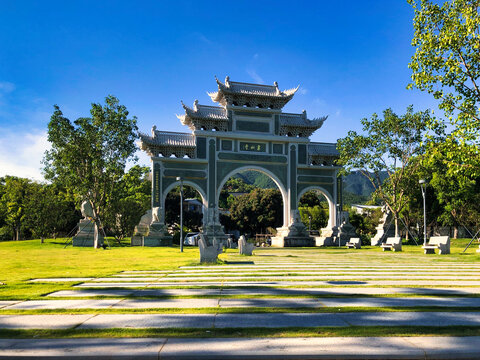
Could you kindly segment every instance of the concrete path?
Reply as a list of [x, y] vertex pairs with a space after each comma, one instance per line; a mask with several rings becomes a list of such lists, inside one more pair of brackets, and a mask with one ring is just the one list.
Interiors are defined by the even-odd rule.
[[134, 328], [249, 328], [266, 327], [270, 328], [283, 327], [367, 326], [480, 326], [480, 312], [444, 312], [435, 311], [431, 312], [361, 312], [339, 313], [234, 313], [190, 314], [129, 314], [67, 315], [0, 315], [0, 328], [9, 329], [65, 329], [74, 327], [82, 329]]
[[71, 339], [0, 339], [0, 358], [21, 358], [80, 359], [114, 359], [118, 358], [143, 359], [238, 359], [357, 359], [361, 358], [378, 359], [424, 359], [428, 358], [443, 359], [471, 359], [480, 357], [480, 337], [350, 337], [318, 337], [316, 338], [169, 338], [145, 338], [141, 339], [125, 338], [101, 338]]
[[[371, 287], [351, 287], [341, 288], [337, 287], [325, 288], [277, 288], [273, 287], [261, 288], [256, 287], [247, 289], [239, 288], [225, 288], [211, 289], [207, 288], [191, 289], [151, 289], [131, 290], [105, 289], [90, 289], [64, 290], [55, 292], [48, 295], [48, 297], [94, 297], [98, 296], [119, 297], [129, 296], [142, 297], [185, 296], [218, 296], [241, 295], [251, 296], [262, 295], [289, 295], [293, 296], [312, 295], [379, 295], [402, 294], [437, 295], [469, 295], [480, 294], [480, 287], [423, 288], [413, 287], [391, 287], [393, 288], [381, 287], [377, 288]], [[5, 306], [11, 303], [7, 301]]]
[[298, 298], [289, 297], [287, 298], [240, 298], [203, 298], [149, 299], [109, 299], [87, 300], [37, 300], [18, 302], [12, 302], [2, 308], [6, 310], [33, 310], [56, 309], [150, 309], [175, 308], [182, 309], [205, 308], [247, 308], [251, 307], [274, 308], [291, 308], [350, 307], [458, 307], [480, 307], [480, 297], [464, 297], [460, 298], [452, 297], [405, 297], [397, 298], [393, 297], [377, 298], [373, 297], [361, 298]]

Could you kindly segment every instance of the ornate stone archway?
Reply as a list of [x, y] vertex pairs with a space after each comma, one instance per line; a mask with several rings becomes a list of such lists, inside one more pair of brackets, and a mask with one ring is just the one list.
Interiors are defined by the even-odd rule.
[[[335, 143], [310, 142], [309, 136], [323, 125], [326, 117], [309, 120], [304, 110], [301, 114], [282, 113], [283, 106], [292, 99], [298, 88], [280, 91], [276, 82], [273, 86], [229, 81], [228, 76], [223, 83], [216, 78], [218, 90], [208, 94], [219, 106], [199, 105], [196, 99], [192, 108], [182, 104], [186, 114], [178, 116], [182, 124], [190, 127], [191, 133], [182, 133], [158, 131], [154, 125], [150, 134], [139, 133], [141, 148], [150, 155], [152, 162], [152, 207], [158, 215], [158, 222], [164, 221], [164, 194], [175, 185], [177, 176], [198, 190], [204, 197], [204, 235], [209, 239], [223, 240], [225, 235], [219, 220], [218, 197], [222, 186], [233, 173], [246, 169], [260, 170], [270, 176], [279, 186], [284, 202], [284, 223], [274, 243], [278, 246], [303, 246], [307, 244], [292, 236], [293, 232], [298, 232], [298, 196], [312, 188], [320, 188], [334, 208], [341, 201], [341, 182], [337, 177], [340, 167], [335, 165], [338, 154]], [[330, 211], [329, 227], [337, 225], [336, 211]]]

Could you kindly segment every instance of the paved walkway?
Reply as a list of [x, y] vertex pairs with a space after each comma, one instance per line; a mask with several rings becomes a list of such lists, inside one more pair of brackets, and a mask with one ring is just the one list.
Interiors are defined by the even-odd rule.
[[449, 295], [466, 296], [480, 294], [480, 287], [440, 287], [432, 288], [410, 287], [347, 287], [313, 288], [281, 288], [269, 287], [263, 288], [257, 287], [248, 289], [240, 288], [219, 288], [213, 289], [209, 288], [189, 289], [153, 289], [125, 290], [104, 288], [100, 289], [88, 289], [66, 290], [51, 293], [46, 297], [94, 297], [98, 296], [119, 297], [125, 296], [142, 297], [185, 296], [219, 296], [240, 295], [245, 296], [268, 295], [276, 296], [279, 295], [285, 296], [320, 295], [318, 296], [327, 295], [335, 296], [342, 295], [384, 295], [400, 294], [425, 295]]
[[[31, 279], [36, 283], [75, 283], [71, 290], [63, 290], [49, 294], [41, 300], [0, 301], [0, 329], [71, 329], [88, 330], [118, 328], [198, 328], [207, 333], [213, 329], [292, 328], [370, 326], [480, 326], [480, 264], [459, 264], [441, 260], [433, 263], [414, 265], [374, 265], [359, 261], [316, 263], [285, 258], [281, 261], [215, 266], [188, 266], [170, 271], [126, 271], [99, 278], [86, 277], [70, 278]], [[428, 357], [457, 358], [480, 358], [480, 337], [388, 337], [354, 338], [182, 339], [59, 339], [0, 340], [0, 357], [8, 358], [12, 356], [72, 358], [72, 353], [79, 358], [90, 357], [100, 358], [119, 357], [125, 355], [141, 358], [227, 359], [328, 358], [424, 358]], [[337, 312], [344, 307], [361, 308], [384, 308], [390, 310], [409, 307], [409, 311], [371, 311]], [[58, 309], [83, 309], [77, 314], [54, 312]], [[52, 314], [29, 314], [23, 311], [44, 311]], [[111, 313], [116, 309], [121, 309], [123, 313]], [[152, 309], [151, 313], [136, 310]], [[285, 309], [281, 313], [270, 310]]]
[[340, 337], [325, 337], [321, 338], [232, 338], [149, 338], [131, 339], [127, 338], [89, 339], [11, 339], [0, 339], [0, 358], [17, 358], [84, 359], [88, 358], [103, 359], [129, 358], [142, 359], [287, 359], [357, 359], [361, 358], [378, 359], [424, 359], [428, 358], [445, 359], [472, 359], [480, 357], [480, 337], [354, 337], [348, 338]]
[[94, 315], [90, 314], [24, 315], [0, 315], [0, 328], [7, 329], [68, 329], [72, 328], [85, 329], [132, 328], [253, 328], [259, 327], [272, 328], [295, 327], [336, 327], [361, 326], [480, 326], [480, 312], [443, 312], [439, 311], [425, 312], [367, 312], [333, 313], [222, 313], [200, 314], [102, 314]]
[[178, 308], [182, 309], [191, 308], [248, 308], [252, 307], [275, 308], [320, 308], [330, 307], [334, 308], [343, 307], [457, 307], [480, 307], [480, 297], [390, 297], [378, 298], [374, 297], [358, 298], [354, 297], [342, 298], [312, 298], [290, 297], [287, 298], [208, 298], [142, 299], [121, 299], [75, 300], [43, 300], [21, 301], [6, 301], [0, 302], [0, 309], [9, 310], [33, 310], [56, 309], [133, 309], [147, 309]]

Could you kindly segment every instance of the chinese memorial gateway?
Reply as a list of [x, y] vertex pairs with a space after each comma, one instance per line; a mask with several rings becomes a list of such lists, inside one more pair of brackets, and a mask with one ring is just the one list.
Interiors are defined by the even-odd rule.
[[[183, 125], [187, 125], [192, 132], [182, 133], [158, 131], [154, 125], [151, 135], [140, 133], [140, 146], [152, 159], [152, 220], [149, 233], [142, 240], [142, 245], [149, 246], [165, 245], [172, 241], [165, 227], [165, 202], [168, 192], [180, 184], [179, 179], [200, 193], [204, 204], [203, 233], [208, 242], [223, 241], [227, 238], [220, 223], [218, 203], [222, 187], [232, 175], [245, 170], [256, 170], [269, 176], [277, 185], [283, 198], [283, 226], [277, 229], [277, 236], [272, 239], [272, 246], [282, 247], [301, 246], [314, 246], [320, 240], [337, 236], [337, 206], [341, 206], [341, 179], [337, 177], [340, 167], [335, 165], [338, 154], [335, 143], [319, 143], [308, 140], [312, 133], [321, 127], [326, 117], [309, 120], [305, 112], [298, 114], [282, 112], [282, 108], [292, 99], [298, 88], [280, 91], [276, 82], [273, 86], [235, 82], [226, 77], [224, 84], [217, 79], [218, 91], [208, 94], [218, 106], [199, 105], [197, 99], [191, 108], [182, 103], [185, 113], [178, 117]], [[321, 230], [320, 238], [310, 237], [300, 219], [298, 205], [301, 196], [309, 190], [316, 190], [325, 196], [329, 205], [329, 219], [327, 227]]]

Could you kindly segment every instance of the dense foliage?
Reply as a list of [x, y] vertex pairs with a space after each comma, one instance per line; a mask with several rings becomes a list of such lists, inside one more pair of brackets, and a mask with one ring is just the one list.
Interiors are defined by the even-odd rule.
[[[388, 207], [395, 220], [395, 233], [399, 235], [399, 215], [408, 201], [408, 187], [411, 180], [419, 168], [420, 162], [414, 160], [420, 155], [424, 153], [424, 143], [429, 127], [432, 123], [430, 113], [426, 111], [422, 112], [413, 112], [413, 108], [409, 107], [404, 115], [397, 115], [390, 109], [385, 110], [382, 118], [375, 114], [369, 119], [361, 119], [364, 134], [359, 134], [354, 131], [349, 131], [348, 135], [337, 142], [340, 155], [339, 163], [345, 166], [345, 171], [354, 170], [359, 171], [368, 179], [375, 190], [375, 196]], [[388, 174], [386, 179], [381, 179], [385, 172]], [[441, 128], [435, 129], [439, 135]]]
[[[60, 108], [56, 106], [48, 126], [48, 139], [51, 144], [51, 150], [46, 152], [44, 162], [45, 166], [44, 170], [46, 179], [63, 186], [81, 201], [89, 201], [92, 206], [96, 226], [101, 227], [100, 221], [107, 217], [106, 210], [110, 205], [108, 200], [115, 199], [116, 185], [120, 183], [128, 160], [133, 159], [136, 148], [135, 141], [137, 137], [136, 117], [128, 118], [129, 114], [125, 106], [119, 104], [119, 100], [112, 96], [108, 96], [105, 100], [105, 105], [93, 104], [90, 112], [91, 118], [79, 118], [72, 123], [69, 119], [64, 116]], [[99, 246], [98, 239], [95, 239], [95, 247]]]

